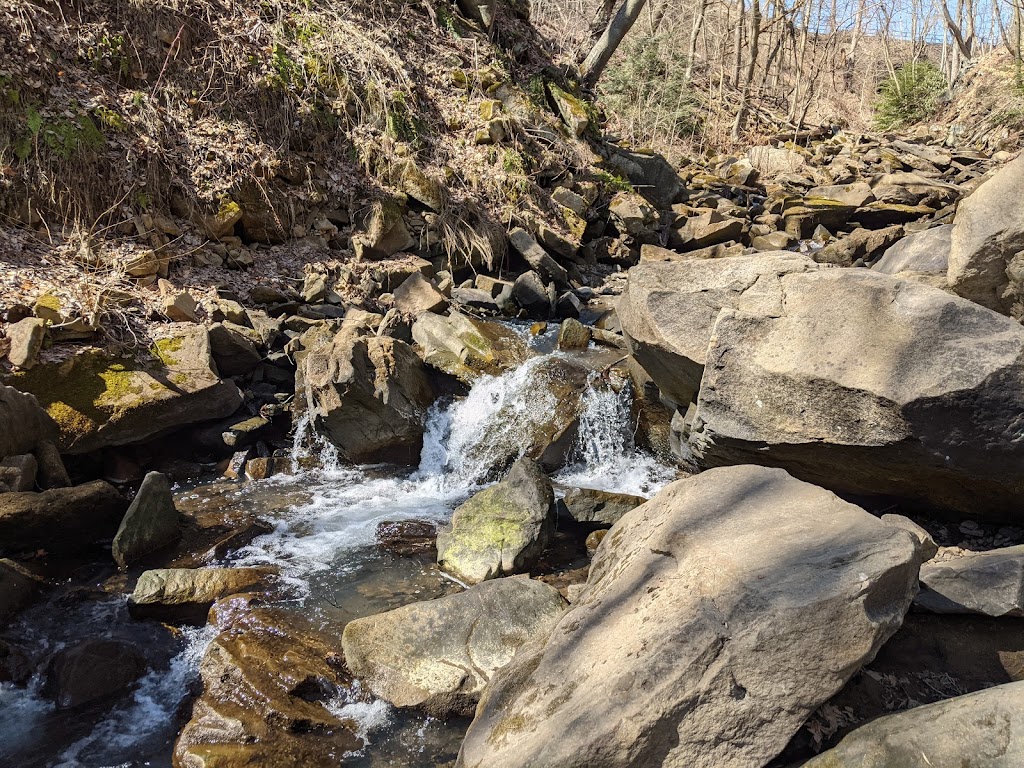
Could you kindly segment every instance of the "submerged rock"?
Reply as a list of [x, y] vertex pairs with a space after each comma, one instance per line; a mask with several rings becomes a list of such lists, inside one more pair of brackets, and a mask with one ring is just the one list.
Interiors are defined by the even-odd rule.
[[781, 277], [785, 306], [721, 310], [714, 326], [689, 443], [697, 460], [707, 466], [752, 462], [785, 467], [801, 478], [843, 492], [900, 497], [919, 504], [963, 512], [991, 520], [1019, 520], [1024, 493], [1024, 478], [1019, 471], [1024, 455], [1019, 423], [1024, 407], [1024, 331], [1018, 322], [936, 289], [864, 270], [825, 270]]
[[494, 673], [510, 661], [524, 641], [546, 634], [553, 626], [567, 605], [555, 588], [522, 576], [485, 582], [466, 591], [438, 599], [411, 604], [392, 611], [352, 621], [346, 626], [342, 640], [346, 662], [353, 675], [364, 680], [374, 694], [399, 707], [419, 706], [433, 713], [471, 715], [482, 689]]
[[146, 660], [141, 650], [126, 641], [113, 639], [96, 639], [85, 641], [58, 652], [49, 665], [44, 686], [44, 693], [54, 700], [58, 708], [63, 709], [78, 707], [124, 693], [143, 675], [146, 669]]
[[434, 393], [422, 362], [409, 345], [393, 338], [363, 335], [361, 330], [346, 321], [341, 331], [332, 337], [322, 337], [322, 343], [310, 350], [300, 364], [301, 379], [307, 389], [310, 413], [317, 430], [337, 446], [346, 459], [353, 462], [395, 461], [411, 463], [419, 457], [427, 412], [434, 399]]
[[174, 503], [169, 482], [164, 474], [150, 471], [145, 477], [135, 497], [121, 522], [112, 544], [112, 554], [115, 561], [123, 569], [148, 554], [171, 544], [179, 538], [179, 515]]
[[745, 466], [713, 470], [676, 482], [619, 521], [605, 537], [592, 564], [587, 587], [548, 635], [526, 645], [488, 684], [460, 752], [459, 767], [584, 768], [671, 765], [713, 768], [748, 768], [773, 759], [810, 713], [840, 689], [899, 627], [917, 586], [917, 546], [910, 533], [892, 530], [861, 509], [776, 469]]
[[915, 601], [915, 606], [936, 613], [971, 613], [995, 617], [1024, 617], [1024, 544], [965, 556], [939, 563], [927, 563], [922, 566], [920, 577], [922, 589]]
[[264, 568], [204, 568], [198, 569], [172, 568], [145, 571], [140, 577], [129, 599], [129, 611], [135, 618], [154, 618], [166, 621], [197, 624], [205, 623], [209, 610], [216, 600], [235, 594], [252, 591], [266, 584], [273, 574], [271, 570]]
[[527, 571], [545, 548], [554, 528], [553, 492], [550, 481], [533, 461], [521, 458], [512, 468], [504, 480], [478, 493], [454, 511], [450, 523], [439, 530], [437, 538], [438, 562], [444, 569], [471, 584], [505, 575]]
[[994, 687], [874, 720], [849, 734], [838, 745], [805, 763], [803, 768], [967, 768], [1016, 768], [1024, 763], [1024, 681]]
[[192, 715], [175, 742], [173, 761], [174, 768], [222, 768], [335, 765], [344, 754], [361, 749], [364, 742], [355, 734], [357, 724], [337, 714], [330, 704], [346, 694], [351, 681], [344, 671], [344, 661], [329, 638], [307, 626], [299, 615], [255, 606], [243, 596], [217, 602], [210, 616], [221, 631], [207, 649], [199, 668], [203, 691], [192, 707]]
[[0, 554], [7, 553], [30, 552], [41, 549], [51, 553], [70, 554], [88, 551], [97, 545], [98, 541], [110, 538], [114, 534], [127, 506], [127, 502], [113, 486], [103, 481], [96, 481], [74, 487], [53, 489], [38, 493], [30, 492], [0, 494]]
[[44, 362], [27, 371], [10, 376], [5, 382], [35, 396], [60, 428], [59, 443], [62, 452], [73, 454], [89, 453], [102, 447], [137, 443], [176, 427], [229, 416], [241, 405], [241, 394], [233, 383], [221, 380], [213, 368], [208, 334], [205, 327], [193, 324], [168, 326], [167, 335], [155, 340], [152, 348], [139, 353], [137, 357], [113, 357], [98, 349], [86, 349], [61, 362]]

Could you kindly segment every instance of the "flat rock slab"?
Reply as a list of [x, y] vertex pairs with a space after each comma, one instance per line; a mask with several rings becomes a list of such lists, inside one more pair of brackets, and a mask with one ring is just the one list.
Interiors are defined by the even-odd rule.
[[69, 554], [87, 551], [97, 546], [97, 542], [110, 538], [114, 534], [128, 504], [115, 487], [103, 481], [94, 481], [80, 486], [53, 489], [39, 493], [29, 492], [0, 494], [0, 554], [26, 552], [44, 550], [49, 553]]
[[139, 578], [129, 600], [129, 609], [132, 616], [138, 618], [154, 618], [166, 621], [197, 624], [205, 623], [208, 611], [216, 600], [235, 594], [257, 590], [265, 586], [274, 572], [266, 568], [204, 568], [200, 569], [172, 568], [145, 571]]
[[804, 768], [1013, 768], [1024, 765], [1024, 682], [1015, 682], [924, 706], [876, 720], [856, 730], [844, 738], [839, 745], [804, 764]]
[[1024, 544], [966, 556], [940, 563], [926, 563], [921, 570], [922, 589], [915, 601], [915, 606], [936, 613], [971, 613], [994, 617], [1024, 617]]
[[364, 680], [374, 694], [399, 707], [417, 706], [439, 714], [472, 714], [481, 691], [495, 672], [511, 660], [520, 646], [531, 638], [548, 633], [567, 606], [556, 588], [523, 576], [488, 581], [466, 591], [434, 600], [414, 603], [388, 612], [351, 621], [346, 627], [342, 639], [347, 666], [355, 676]]
[[587, 587], [550, 633], [525, 645], [487, 686], [457, 763], [465, 768], [622, 768], [640, 766], [703, 768], [747, 768], [764, 765], [780, 751], [812, 711], [838, 691], [899, 627], [917, 587], [918, 545], [910, 533], [888, 527], [861, 509], [777, 469], [743, 466], [709, 471], [672, 484], [619, 521], [601, 543], [591, 567]]

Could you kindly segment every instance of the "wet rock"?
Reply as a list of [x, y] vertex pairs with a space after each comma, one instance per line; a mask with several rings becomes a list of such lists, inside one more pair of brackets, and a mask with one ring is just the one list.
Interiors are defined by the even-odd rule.
[[30, 454], [12, 456], [0, 461], [0, 487], [13, 492], [35, 491], [38, 465], [35, 457]]
[[883, 255], [872, 267], [877, 272], [908, 278], [915, 274], [941, 275], [944, 279], [947, 273], [951, 243], [952, 225], [944, 225], [907, 235], [888, 248]]
[[257, 457], [247, 461], [245, 467], [245, 475], [253, 480], [262, 480], [278, 474], [289, 474], [292, 469], [292, 463], [290, 458], [284, 457]]
[[410, 556], [429, 553], [436, 555], [435, 541], [437, 530], [435, 524], [427, 521], [405, 520], [403, 521], [386, 521], [379, 524], [376, 529], [375, 538], [378, 547], [393, 554], [401, 556]]
[[938, 563], [927, 563], [922, 566], [920, 574], [922, 589], [915, 601], [915, 606], [934, 613], [970, 613], [994, 617], [1024, 617], [1024, 545], [976, 553]]
[[271, 426], [271, 421], [261, 416], [254, 416], [231, 424], [221, 431], [221, 440], [226, 447], [240, 449], [254, 444], [265, 436]]
[[427, 412], [434, 399], [434, 393], [422, 361], [408, 344], [389, 337], [366, 336], [346, 320], [341, 331], [331, 338], [324, 339], [302, 359], [299, 369], [310, 399], [310, 412], [317, 430], [337, 446], [346, 459], [353, 462], [397, 461], [414, 462], [419, 455]]
[[591, 336], [590, 330], [576, 319], [568, 318], [561, 323], [559, 330], [557, 345], [560, 350], [576, 350], [585, 349], [589, 344]]
[[69, 488], [57, 488], [37, 493], [29, 492], [0, 494], [0, 553], [34, 552], [41, 549], [51, 553], [68, 554], [85, 552], [95, 547], [98, 540], [108, 539], [114, 534], [127, 506], [127, 502], [114, 487], [103, 481], [96, 481]]
[[10, 363], [17, 368], [25, 370], [31, 369], [35, 364], [44, 340], [46, 329], [46, 321], [33, 317], [24, 319], [11, 325], [7, 330], [10, 347], [7, 353], [7, 358]]
[[54, 701], [59, 709], [71, 709], [126, 693], [146, 671], [146, 662], [144, 654], [132, 644], [122, 640], [94, 639], [82, 642], [70, 648], [59, 651], [49, 665], [44, 686], [44, 693]]
[[464, 307], [468, 307], [486, 313], [497, 313], [499, 308], [497, 302], [488, 291], [475, 288], [466, 288], [458, 287], [453, 289], [452, 294], [452, 299], [454, 303]]
[[483, 374], [498, 375], [522, 363], [529, 355], [528, 349], [520, 337], [507, 327], [496, 323], [472, 318], [453, 311], [449, 317], [428, 313], [420, 315], [413, 324], [412, 335], [425, 363], [468, 384], [472, 384]]
[[169, 482], [164, 474], [150, 471], [145, 477], [134, 499], [123, 517], [112, 544], [112, 556], [122, 570], [146, 555], [176, 542], [180, 536], [179, 523], [179, 514], [174, 504]]
[[129, 611], [134, 618], [148, 618], [175, 623], [205, 624], [209, 610], [216, 600], [235, 594], [255, 591], [267, 585], [273, 574], [268, 568], [172, 568], [145, 571], [139, 578], [129, 600]]
[[562, 318], [569, 318], [578, 319], [584, 309], [584, 305], [575, 292], [567, 291], [560, 296], [556, 302], [555, 307], [555, 316]]
[[438, 599], [411, 604], [392, 611], [352, 621], [345, 627], [342, 642], [348, 667], [376, 695], [398, 707], [420, 707], [432, 713], [471, 715], [481, 691], [496, 671], [509, 662], [524, 642], [549, 632], [567, 606], [556, 588], [522, 576], [487, 581], [466, 591]]
[[1019, 319], [1024, 318], [1024, 213], [1018, 203], [1024, 192], [1024, 156], [1021, 156], [998, 171], [959, 204], [952, 228], [948, 276], [949, 284], [957, 294], [989, 308]]
[[1017, 470], [1024, 455], [1013, 424], [1024, 408], [1024, 329], [1012, 320], [938, 290], [865, 270], [823, 270], [780, 277], [786, 306], [721, 311], [714, 326], [689, 445], [698, 461], [705, 466], [752, 462], [785, 467], [803, 479], [842, 492], [899, 497], [916, 504], [954, 510], [995, 521], [1019, 521], [1024, 482]]
[[664, 396], [683, 406], [691, 401], [700, 385], [708, 345], [714, 324], [723, 306], [749, 312], [780, 312], [783, 300], [781, 277], [788, 274], [820, 269], [811, 259], [797, 253], [779, 252], [711, 261], [703, 260], [642, 264], [630, 270], [626, 289], [619, 300], [616, 309], [629, 350], [659, 387]]
[[263, 608], [250, 599], [235, 596], [216, 603], [210, 617], [221, 631], [207, 649], [199, 669], [204, 690], [193, 706], [191, 718], [175, 742], [173, 763], [176, 768], [239, 768], [243, 766], [315, 766], [336, 764], [340, 756], [362, 749], [363, 741], [354, 734], [352, 721], [335, 714], [327, 704], [344, 696], [350, 684], [336, 641], [310, 628], [299, 615]]
[[[709, 471], [671, 484], [650, 501], [622, 518], [604, 539], [591, 566], [587, 587], [548, 635], [521, 648], [513, 660], [490, 680], [464, 742], [458, 764], [464, 768], [518, 766], [571, 768], [587, 766], [704, 765], [725, 768], [764, 765], [779, 752], [812, 711], [837, 691], [897, 631], [916, 588], [917, 547], [910, 534], [889, 529], [864, 511], [779, 470], [747, 466]], [[822, 562], [829, 563], [828, 578], [822, 578]], [[787, 685], [778, 684], [783, 669]]]
[[843, 739], [840, 744], [805, 763], [804, 768], [958, 768], [964, 765], [988, 768], [1010, 768], [1024, 763], [1024, 728], [1021, 721], [1024, 716], [1024, 682], [1015, 682], [924, 706], [875, 720], [857, 729]]
[[394, 292], [394, 306], [401, 312], [415, 316], [425, 312], [438, 313], [447, 309], [448, 302], [444, 295], [425, 277], [420, 272], [415, 272], [396, 288]]
[[0, 559], [0, 622], [4, 622], [31, 602], [41, 585], [42, 581], [39, 577], [17, 562], [9, 559]]
[[589, 488], [572, 488], [565, 495], [562, 501], [571, 517], [578, 522], [599, 524], [611, 526], [629, 511], [646, 502], [645, 498], [628, 494], [612, 492]]
[[533, 461], [521, 458], [512, 468], [503, 481], [478, 493], [455, 510], [449, 524], [439, 529], [437, 539], [438, 563], [461, 580], [473, 584], [489, 579], [527, 571], [544, 549], [553, 531], [555, 519], [553, 506], [554, 498], [550, 481]]
[[241, 405], [241, 394], [233, 383], [223, 381], [213, 368], [207, 328], [197, 325], [176, 324], [164, 328], [152, 347], [133, 357], [115, 357], [96, 349], [86, 349], [63, 361], [40, 364], [30, 370], [8, 377], [5, 383], [34, 395], [60, 428], [59, 446], [64, 453], [77, 454], [92, 452], [102, 447], [138, 443], [176, 427], [229, 416]]
[[255, 369], [262, 360], [262, 353], [257, 349], [258, 336], [253, 330], [230, 322], [213, 324], [209, 329], [210, 342], [212, 355], [220, 374], [225, 377], [243, 375]]

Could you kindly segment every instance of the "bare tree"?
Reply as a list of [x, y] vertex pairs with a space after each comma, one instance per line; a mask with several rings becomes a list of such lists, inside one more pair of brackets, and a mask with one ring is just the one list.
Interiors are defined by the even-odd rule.
[[592, 86], [597, 83], [618, 47], [638, 19], [648, 0], [624, 0], [618, 11], [605, 29], [603, 33], [586, 58], [581, 66], [581, 76], [585, 85]]

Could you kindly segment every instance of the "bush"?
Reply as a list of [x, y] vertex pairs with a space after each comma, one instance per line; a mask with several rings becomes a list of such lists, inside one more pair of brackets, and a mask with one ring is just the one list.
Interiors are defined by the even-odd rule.
[[945, 77], [937, 67], [926, 61], [906, 63], [896, 70], [894, 75], [886, 79], [879, 88], [878, 95], [875, 105], [875, 123], [881, 130], [890, 130], [920, 122], [935, 113], [947, 89]]

